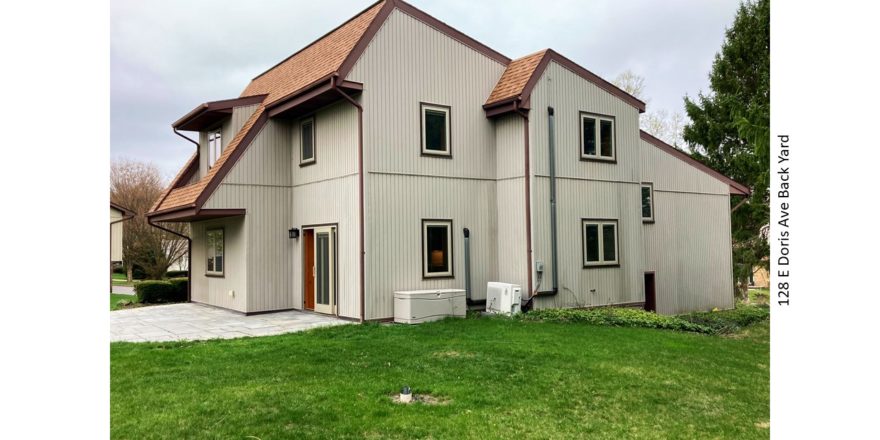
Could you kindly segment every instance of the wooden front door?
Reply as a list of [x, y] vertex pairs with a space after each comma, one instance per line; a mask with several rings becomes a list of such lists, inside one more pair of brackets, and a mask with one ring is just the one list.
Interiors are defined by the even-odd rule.
[[304, 284], [303, 288], [304, 308], [308, 310], [314, 310], [315, 306], [315, 298], [314, 294], [315, 288], [315, 273], [314, 268], [315, 264], [314, 233], [314, 229], [305, 229], [303, 232], [304, 243], [305, 247], [304, 252], [303, 266]]
[[651, 272], [646, 272], [644, 275], [645, 297], [645, 301], [644, 306], [645, 310], [649, 311], [656, 312], [656, 294], [655, 277], [655, 273]]

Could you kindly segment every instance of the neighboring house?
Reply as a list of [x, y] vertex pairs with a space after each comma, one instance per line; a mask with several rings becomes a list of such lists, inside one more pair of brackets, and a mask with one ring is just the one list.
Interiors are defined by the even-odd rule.
[[[393, 291], [465, 287], [469, 277], [474, 301], [484, 300], [487, 281], [518, 283], [534, 308], [616, 305], [643, 306], [665, 314], [734, 306], [729, 208], [731, 195], [747, 195], [750, 190], [637, 128], [646, 104], [550, 49], [514, 61], [402, 1], [385, 0], [374, 5], [254, 79], [237, 98], [202, 104], [173, 124], [174, 130], [198, 133], [198, 149], [148, 214], [154, 222], [189, 222], [192, 227], [192, 301], [249, 313], [302, 308], [360, 320], [386, 320], [393, 317]], [[470, 277], [465, 276], [465, 233], [470, 247]], [[555, 189], [555, 222], [551, 221], [551, 191]]]
[[123, 222], [134, 217], [135, 213], [128, 209], [110, 201], [110, 260], [111, 266], [115, 263], [121, 263], [123, 260]]

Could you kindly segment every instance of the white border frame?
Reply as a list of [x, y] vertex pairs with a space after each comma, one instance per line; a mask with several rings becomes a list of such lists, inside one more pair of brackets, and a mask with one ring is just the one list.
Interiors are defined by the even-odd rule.
[[[316, 125], [314, 116], [300, 120], [299, 126], [299, 135], [300, 165], [311, 164], [316, 162], [316, 151], [317, 147], [316, 138]], [[309, 123], [311, 123], [312, 137], [312, 156], [308, 159], [304, 159], [303, 153], [304, 145], [303, 137], [304, 133], [303, 127]]]
[[[447, 107], [427, 104], [422, 104], [420, 112], [421, 126], [421, 153], [425, 155], [442, 156], [451, 156], [451, 109]], [[445, 137], [446, 143], [444, 151], [430, 150], [426, 148], [427, 143], [426, 120], [426, 115], [428, 110], [445, 113]]]
[[[620, 261], [618, 220], [594, 220], [582, 219], [582, 259], [583, 267], [591, 267], [612, 266], [619, 265]], [[587, 245], [586, 228], [593, 225], [598, 225], [598, 245], [599, 261], [587, 261]], [[604, 260], [604, 239], [603, 228], [607, 225], [612, 225], [614, 228], [614, 236], [615, 256], [615, 260]]]
[[[612, 162], [616, 161], [616, 126], [614, 118], [590, 113], [581, 113], [579, 121], [580, 140], [579, 153], [582, 159], [607, 161]], [[595, 129], [595, 137], [596, 155], [584, 154], [584, 134], [583, 125], [586, 118], [594, 119]], [[611, 123], [611, 138], [612, 156], [605, 156], [601, 155], [601, 121], [607, 121]]]
[[[422, 220], [422, 251], [423, 278], [448, 278], [453, 277], [453, 226], [451, 220]], [[448, 271], [442, 272], [428, 272], [428, 260], [427, 249], [428, 227], [437, 227], [440, 226], [447, 228], [447, 247], [448, 251], [446, 257], [448, 261]]]

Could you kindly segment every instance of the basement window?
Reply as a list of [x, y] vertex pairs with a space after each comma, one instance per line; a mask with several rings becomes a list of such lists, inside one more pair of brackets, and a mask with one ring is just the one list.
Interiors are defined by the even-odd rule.
[[421, 103], [421, 152], [423, 155], [442, 156], [451, 157], [450, 115], [451, 107]]
[[315, 163], [316, 159], [315, 154], [315, 122], [313, 117], [302, 120], [300, 124], [300, 154], [300, 164], [305, 165]]
[[223, 276], [225, 263], [224, 254], [224, 230], [222, 229], [207, 230], [207, 245], [206, 254], [207, 258], [206, 273], [207, 276]]
[[615, 150], [614, 117], [585, 113], [581, 113], [580, 120], [581, 129], [580, 133], [581, 145], [581, 159], [586, 160], [596, 160], [615, 161]]
[[615, 266], [619, 264], [618, 257], [618, 247], [617, 220], [590, 220], [584, 219], [582, 222], [583, 244], [583, 267]]
[[654, 211], [653, 188], [652, 183], [641, 183], [641, 209], [643, 222], [648, 223], [652, 223], [654, 220]]
[[423, 274], [423, 278], [449, 278], [453, 277], [452, 254], [452, 220], [422, 220]]
[[209, 132], [208, 135], [208, 168], [212, 167], [220, 156], [222, 152], [222, 146], [221, 129], [217, 129]]

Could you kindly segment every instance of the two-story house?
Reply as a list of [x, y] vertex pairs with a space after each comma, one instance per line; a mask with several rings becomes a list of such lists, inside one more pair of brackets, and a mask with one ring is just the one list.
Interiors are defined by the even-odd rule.
[[[639, 118], [646, 104], [550, 49], [512, 60], [401, 0], [382, 0], [252, 80], [239, 97], [202, 104], [173, 124], [175, 132], [197, 132], [196, 151], [148, 215], [153, 222], [188, 222], [192, 225], [191, 300], [247, 313], [300, 308], [360, 320], [384, 320], [392, 318], [394, 291], [464, 287], [468, 276], [473, 302], [484, 298], [487, 281], [519, 283], [534, 308], [640, 304], [664, 314], [734, 306], [730, 226], [730, 196], [748, 195], [749, 189], [691, 159], [688, 155], [639, 130]], [[468, 243], [470, 267], [465, 267], [464, 244]]]

